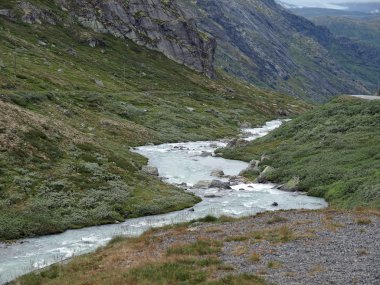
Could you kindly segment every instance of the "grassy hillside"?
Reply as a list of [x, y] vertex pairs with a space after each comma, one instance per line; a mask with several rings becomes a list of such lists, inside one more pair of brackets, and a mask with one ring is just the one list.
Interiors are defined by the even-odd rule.
[[375, 17], [368, 19], [355, 19], [344, 17], [320, 16], [318, 17], [311, 18], [312, 21], [318, 25], [326, 26], [334, 35], [338, 36], [342, 36], [354, 39], [363, 41], [369, 44], [375, 45], [380, 47], [380, 36], [379, 32], [380, 28], [380, 17]]
[[156, 214], [192, 206], [199, 199], [142, 173], [140, 168], [148, 162], [142, 157], [129, 151], [129, 147], [151, 143], [209, 139], [234, 135], [242, 123], [260, 124], [285, 110], [291, 114], [302, 112], [309, 106], [291, 98], [263, 91], [220, 74], [218, 80], [212, 80], [169, 60], [161, 54], [108, 35], [94, 33], [79, 26], [66, 27], [58, 25], [27, 25], [0, 18], [0, 225], [0, 239], [12, 239], [58, 232], [71, 228], [121, 221], [128, 217]]
[[300, 179], [299, 190], [307, 191], [309, 195], [324, 197], [334, 206], [346, 208], [361, 207], [368, 207], [380, 209], [380, 101], [367, 101], [355, 98], [341, 97], [298, 117], [272, 133], [268, 136], [253, 143], [246, 147], [222, 150], [225, 157], [239, 159], [247, 161], [257, 158], [265, 153], [270, 159], [264, 163], [276, 169], [269, 177], [270, 180], [279, 183], [287, 183], [291, 184]]

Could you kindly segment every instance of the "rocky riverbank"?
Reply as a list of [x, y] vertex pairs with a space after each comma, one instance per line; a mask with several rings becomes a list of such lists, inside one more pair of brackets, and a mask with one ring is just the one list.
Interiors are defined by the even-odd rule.
[[[17, 284], [26, 284], [32, 278], [48, 284], [78, 284], [88, 279], [91, 271], [91, 283], [96, 284], [101, 278], [102, 282], [117, 284], [133, 280], [137, 284], [177, 284], [185, 279], [190, 284], [339, 284], [380, 284], [380, 213], [375, 211], [355, 212], [346, 212], [328, 209], [316, 211], [300, 211], [270, 212], [239, 220], [222, 219], [216, 220], [211, 218], [181, 226], [152, 231], [137, 239], [116, 239], [107, 247], [93, 254], [75, 259], [67, 265], [52, 268], [44, 273], [31, 274], [19, 280]], [[218, 283], [226, 280], [240, 283]], [[45, 277], [54, 272], [54, 278]]]

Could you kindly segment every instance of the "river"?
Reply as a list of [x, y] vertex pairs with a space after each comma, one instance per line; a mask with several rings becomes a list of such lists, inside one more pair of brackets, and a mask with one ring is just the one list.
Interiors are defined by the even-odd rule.
[[[107, 243], [115, 236], [121, 235], [130, 236], [137, 236], [151, 228], [198, 219], [208, 215], [219, 216], [223, 215], [237, 217], [252, 215], [260, 212], [289, 209], [317, 209], [326, 207], [327, 203], [322, 199], [307, 196], [300, 193], [291, 193], [277, 190], [273, 184], [237, 184], [228, 190], [212, 189], [203, 190], [194, 188], [189, 190], [202, 198], [202, 202], [193, 207], [194, 211], [184, 210], [161, 215], [132, 219], [120, 224], [106, 225], [66, 231], [64, 233], [33, 238], [25, 239], [10, 245], [0, 245], [0, 285], [21, 275], [79, 255], [91, 252]], [[236, 175], [248, 165], [244, 162], [224, 159], [219, 157], [204, 155], [214, 152], [216, 148], [226, 146], [226, 141], [205, 142], [192, 142], [139, 147], [134, 150], [149, 159], [149, 164], [158, 168], [161, 177], [169, 183], [176, 184], [186, 183], [189, 187], [201, 180], [207, 180], [216, 179], [210, 175], [213, 169], [222, 169], [226, 175]], [[276, 120], [267, 123], [261, 128], [246, 129], [242, 130], [247, 140], [253, 140], [263, 136], [281, 125], [282, 121]], [[278, 207], [271, 206], [274, 202], [278, 203]]]

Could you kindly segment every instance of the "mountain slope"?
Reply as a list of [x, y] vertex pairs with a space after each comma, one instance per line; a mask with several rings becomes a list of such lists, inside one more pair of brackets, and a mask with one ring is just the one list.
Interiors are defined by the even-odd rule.
[[346, 37], [354, 40], [358, 40], [363, 41], [368, 44], [377, 45], [375, 46], [380, 47], [380, 18], [379, 16], [368, 19], [353, 19], [344, 17], [322, 16], [310, 18], [314, 23], [318, 25], [325, 26], [335, 35], [341, 37]]
[[[156, 214], [185, 208], [197, 203], [199, 199], [146, 174], [141, 168], [147, 163], [146, 159], [130, 151], [130, 147], [138, 145], [189, 140], [203, 140], [235, 135], [242, 123], [256, 125], [280, 115], [295, 114], [307, 109], [308, 105], [293, 98], [261, 90], [251, 85], [244, 84], [222, 73], [214, 80], [169, 59], [164, 54], [141, 46], [128, 39], [118, 38], [108, 33], [99, 33], [74, 21], [71, 25], [42, 23], [21, 21], [22, 12], [11, 17], [0, 17], [0, 239], [12, 239], [58, 232], [71, 228], [121, 221], [128, 217]], [[35, 5], [47, 5], [48, 1], [33, 1]], [[4, 7], [11, 8], [11, 3], [3, 1]], [[62, 10], [53, 10], [55, 4], [49, 3], [51, 9], [57, 13]]]
[[[6, 7], [10, 9], [3, 9], [1, 15], [10, 19], [18, 19], [27, 24], [46, 25], [72, 27], [74, 31], [77, 23], [98, 33], [111, 34], [115, 37], [129, 39], [140, 45], [162, 52], [171, 59], [209, 76], [214, 76], [213, 59], [215, 44], [214, 39], [199, 31], [193, 23], [185, 19], [181, 9], [177, 6], [175, 1], [147, 0], [137, 0], [125, 1], [119, 0], [97, 1], [82, 0], [70, 1], [63, 0], [47, 1], [5, 1], [8, 3], [0, 3], [2, 7]], [[103, 44], [97, 39], [88, 39], [92, 45]]]
[[[300, 97], [318, 101], [323, 101], [330, 97], [343, 93], [367, 93], [369, 88], [373, 88], [375, 83], [361, 74], [369, 74], [379, 68], [373, 61], [378, 63], [380, 55], [379, 50], [367, 47], [362, 49], [373, 55], [370, 60], [366, 58], [354, 47], [337, 39], [325, 28], [316, 26], [306, 19], [293, 15], [271, 0], [260, 1], [256, 0], [245, 1], [241, 0], [234, 1], [200, 0], [196, 1], [182, 0], [181, 2], [188, 15], [196, 20], [199, 27], [213, 35], [217, 39], [218, 45], [216, 53], [216, 66], [229, 73], [259, 85], [267, 87]], [[360, 57], [361, 63], [356, 61]], [[347, 64], [343, 65], [346, 60]]]

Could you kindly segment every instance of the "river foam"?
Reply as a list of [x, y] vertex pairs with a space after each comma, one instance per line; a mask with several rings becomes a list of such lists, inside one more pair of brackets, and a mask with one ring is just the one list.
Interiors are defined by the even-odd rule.
[[[306, 196], [300, 193], [291, 193], [278, 190], [274, 184], [257, 184], [251, 183], [236, 185], [227, 190], [217, 189], [193, 189], [189, 190], [202, 198], [202, 202], [194, 206], [192, 211], [186, 210], [160, 215], [130, 219], [120, 224], [108, 225], [72, 230], [59, 234], [26, 239], [7, 246], [0, 246], [0, 284], [12, 280], [21, 275], [79, 255], [91, 252], [107, 243], [114, 237], [119, 235], [130, 236], [138, 236], [150, 228], [185, 222], [204, 217], [208, 215], [240, 217], [252, 215], [264, 211], [269, 211], [295, 209], [319, 209], [327, 206], [326, 202], [322, 199]], [[210, 173], [215, 168], [221, 169], [228, 175], [235, 175], [248, 166], [245, 162], [230, 160], [212, 156], [216, 148], [226, 146], [226, 141], [209, 141], [207, 142], [193, 142], [139, 147], [135, 151], [149, 158], [149, 164], [158, 168], [162, 178], [169, 183], [178, 184], [185, 183], [190, 187], [200, 180], [216, 179]], [[277, 120], [269, 122], [261, 128], [247, 129], [242, 130], [243, 137], [250, 141], [263, 136], [281, 125], [282, 121]], [[272, 206], [274, 202], [278, 203], [278, 207]]]

